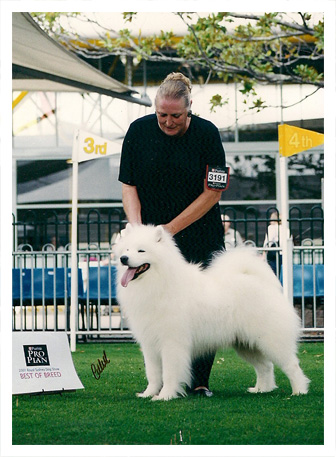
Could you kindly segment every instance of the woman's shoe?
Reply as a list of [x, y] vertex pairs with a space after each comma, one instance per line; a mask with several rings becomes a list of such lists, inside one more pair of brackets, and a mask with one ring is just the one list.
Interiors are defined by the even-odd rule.
[[211, 391], [207, 388], [202, 386], [202, 387], [195, 388], [195, 389], [191, 391], [192, 394], [196, 396], [208, 397], [209, 398], [213, 396], [213, 392]]

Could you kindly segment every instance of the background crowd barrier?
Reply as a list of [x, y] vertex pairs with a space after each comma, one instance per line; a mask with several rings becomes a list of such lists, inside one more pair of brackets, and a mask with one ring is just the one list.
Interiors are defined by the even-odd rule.
[[[55, 331], [62, 330], [70, 333], [71, 270], [70, 266], [71, 255], [70, 251], [64, 251], [60, 253], [56, 251], [19, 251], [12, 254], [15, 266], [12, 270], [12, 297], [13, 319], [12, 327], [14, 331]], [[91, 251], [81, 251], [78, 255], [78, 303], [76, 324], [78, 337], [86, 340], [93, 337], [110, 335], [119, 338], [131, 338], [132, 336], [126, 321], [121, 314], [116, 298], [116, 267], [110, 256], [112, 251]], [[64, 267], [55, 266], [63, 262]]]
[[[66, 266], [70, 261], [70, 252], [43, 252], [26, 251], [13, 253], [15, 266], [12, 270], [13, 283], [12, 285], [13, 331], [70, 331], [71, 269]], [[126, 339], [133, 338], [125, 319], [122, 315], [116, 296], [116, 268], [115, 263], [110, 256], [112, 251], [90, 251], [78, 253], [78, 297], [77, 334], [80, 340], [88, 340], [107, 337], [119, 339]], [[301, 318], [303, 330], [307, 332], [318, 332], [322, 335], [324, 328], [324, 264], [312, 263], [314, 264], [293, 264], [293, 304]], [[279, 248], [255, 248], [260, 252], [275, 251], [278, 261], [280, 282], [282, 279], [281, 252]], [[310, 258], [315, 259], [314, 250], [322, 250], [321, 245], [317, 248], [310, 246]], [[60, 255], [65, 267], [56, 266]], [[42, 267], [34, 265], [46, 265], [47, 263], [54, 266]], [[300, 255], [294, 249], [294, 255]]]
[[[70, 302], [71, 294], [70, 272], [71, 260], [71, 210], [22, 210], [13, 220], [13, 330], [52, 331], [69, 331]], [[112, 338], [121, 339], [133, 338], [127, 323], [116, 300], [115, 277], [115, 261], [113, 257], [113, 246], [119, 233], [125, 225], [125, 215], [121, 207], [111, 207], [103, 209], [80, 209], [78, 223], [78, 285], [77, 334], [80, 339]], [[318, 205], [305, 210], [294, 206], [290, 208], [288, 222], [293, 244], [293, 304], [301, 318], [304, 331], [323, 336], [324, 324], [324, 268], [323, 209]], [[244, 244], [256, 249], [265, 260], [273, 254], [273, 269], [282, 282], [282, 263], [281, 248], [277, 245], [265, 244], [265, 234], [270, 223], [281, 223], [280, 216], [275, 206], [262, 210], [252, 206], [238, 207], [221, 206], [221, 213], [230, 218], [231, 229], [240, 234]], [[236, 239], [225, 240], [227, 249], [234, 248]], [[275, 212], [277, 217], [270, 216]]]
[[[31, 250], [36, 251], [54, 248], [58, 250], [67, 248], [71, 241], [71, 209], [44, 209], [20, 209], [17, 214], [12, 216], [13, 238], [13, 252], [25, 249], [25, 246], [31, 246]], [[78, 223], [78, 234], [79, 248], [90, 249], [108, 249], [113, 243], [115, 237], [125, 225], [125, 215], [122, 207], [112, 205], [107, 208], [79, 208]], [[244, 241], [251, 241], [257, 246], [262, 246], [268, 226], [271, 220], [272, 213], [276, 212], [278, 216], [276, 221], [280, 222], [280, 215], [276, 207], [272, 206], [262, 210], [254, 206], [227, 206], [221, 205], [221, 213], [231, 219], [231, 228], [239, 232]], [[295, 246], [323, 244], [323, 237], [324, 219], [323, 210], [320, 205], [306, 207], [292, 206], [289, 211], [288, 224]]]

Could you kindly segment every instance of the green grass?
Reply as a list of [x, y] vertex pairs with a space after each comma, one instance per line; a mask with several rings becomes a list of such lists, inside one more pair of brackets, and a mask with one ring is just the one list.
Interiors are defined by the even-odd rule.
[[[148, 399], [139, 399], [134, 394], [146, 388], [146, 381], [142, 355], [138, 345], [130, 343], [118, 344], [80, 344], [73, 356], [75, 367], [85, 389], [75, 392], [41, 396], [13, 396], [13, 445], [51, 444], [56, 445], [152, 444], [233, 445], [319, 445], [323, 444], [323, 343], [300, 344], [299, 353], [302, 368], [311, 380], [309, 395], [292, 397], [288, 379], [276, 368], [276, 377], [279, 388], [275, 392], [254, 395], [246, 392], [247, 388], [255, 383], [254, 369], [238, 358], [233, 350], [218, 351], [211, 376], [211, 387], [215, 395], [211, 398], [188, 397], [165, 402], [153, 402]], [[91, 364], [102, 358], [104, 349], [111, 362], [106, 367], [98, 381], [91, 372]]]

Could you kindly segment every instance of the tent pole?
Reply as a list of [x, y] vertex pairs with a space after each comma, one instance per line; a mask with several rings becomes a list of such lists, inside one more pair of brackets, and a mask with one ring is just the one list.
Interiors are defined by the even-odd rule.
[[73, 162], [72, 175], [72, 227], [71, 250], [71, 297], [70, 320], [70, 344], [72, 353], [76, 351], [76, 337], [78, 298], [78, 273], [77, 250], [77, 225], [78, 203], [78, 159], [77, 155], [78, 141], [78, 131], [76, 131], [74, 137], [72, 157]]

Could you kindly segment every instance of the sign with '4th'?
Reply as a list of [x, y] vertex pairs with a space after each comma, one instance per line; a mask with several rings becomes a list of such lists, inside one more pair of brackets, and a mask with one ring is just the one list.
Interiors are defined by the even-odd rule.
[[281, 156], [288, 157], [310, 149], [314, 147], [322, 145], [324, 142], [324, 135], [320, 133], [305, 129], [300, 128], [286, 124], [278, 125], [279, 147], [279, 152]]

